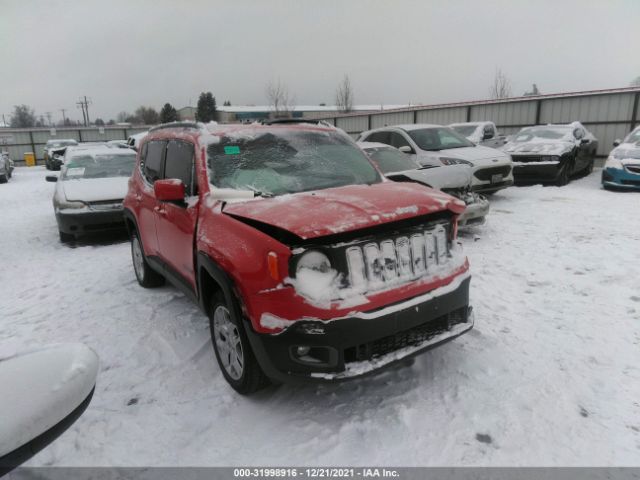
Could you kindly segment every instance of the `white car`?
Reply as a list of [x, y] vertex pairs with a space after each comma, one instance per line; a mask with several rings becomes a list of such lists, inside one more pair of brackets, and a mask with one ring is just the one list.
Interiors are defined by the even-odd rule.
[[475, 144], [493, 148], [501, 148], [506, 142], [506, 137], [498, 133], [497, 128], [493, 122], [487, 121], [483, 121], [481, 122], [473, 122], [455, 123], [449, 125], [453, 130], [462, 135]]
[[84, 412], [91, 400], [95, 387], [99, 366], [99, 360], [95, 352], [83, 344], [59, 344], [54, 346], [0, 359], [0, 383], [2, 390], [0, 397], [0, 410], [2, 414], [0, 425], [0, 477], [19, 466], [48, 445], [72, 425], [75, 420]]
[[47, 176], [45, 180], [57, 183], [53, 197], [53, 204], [61, 241], [66, 242], [74, 240], [79, 235], [124, 229], [125, 225], [124, 221], [122, 203], [128, 189], [128, 181], [136, 162], [136, 154], [133, 150], [109, 147], [105, 145], [83, 150], [77, 150], [65, 161], [60, 176]]
[[131, 148], [135, 150], [137, 150], [137, 148], [140, 142], [140, 141], [150, 132], [147, 131], [129, 136], [127, 140], [127, 145]]
[[472, 173], [472, 187], [474, 191], [490, 194], [513, 184], [513, 168], [510, 155], [492, 148], [481, 146], [477, 146], [450, 128], [441, 125], [421, 124], [408, 124], [381, 128], [364, 132], [359, 136], [358, 141], [376, 142], [394, 146], [404, 153], [410, 155], [419, 163], [424, 166], [446, 166], [463, 164], [471, 167]]
[[14, 164], [9, 155], [8, 152], [0, 152], [0, 183], [6, 183], [12, 176], [13, 171], [14, 167]]
[[458, 225], [461, 227], [484, 224], [486, 216], [489, 212], [489, 202], [485, 197], [471, 190], [471, 169], [466, 165], [458, 165], [447, 167], [429, 167], [421, 166], [411, 158], [397, 149], [386, 144], [367, 142], [358, 142], [358, 146], [362, 149], [385, 176], [392, 181], [404, 182], [409, 181], [421, 184], [439, 190], [456, 197], [465, 202], [466, 207], [465, 211], [458, 219]]
[[59, 170], [62, 163], [62, 158], [68, 146], [74, 146], [79, 144], [75, 139], [56, 139], [54, 140], [48, 140], [45, 145], [43, 156], [46, 168], [50, 170]]

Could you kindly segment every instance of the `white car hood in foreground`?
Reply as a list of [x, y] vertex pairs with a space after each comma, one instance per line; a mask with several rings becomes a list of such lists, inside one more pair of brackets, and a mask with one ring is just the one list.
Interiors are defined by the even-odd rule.
[[110, 178], [84, 179], [69, 179], [62, 181], [62, 187], [65, 196], [68, 201], [76, 201], [91, 202], [109, 200], [122, 200], [126, 195], [128, 188], [128, 183], [129, 177], [112, 177]]
[[435, 189], [448, 189], [463, 188], [471, 185], [471, 169], [465, 165], [454, 165], [452, 166], [410, 170], [385, 174], [388, 178], [393, 179], [403, 176], [420, 183], [428, 185]]
[[[433, 152], [429, 151], [420, 151], [418, 155], [418, 161], [423, 164], [442, 164], [438, 159], [441, 157], [450, 158], [454, 158], [469, 161], [475, 166], [483, 166], [492, 165], [495, 163], [500, 164], [510, 162], [509, 156], [497, 149], [481, 146], [467, 147], [447, 149]], [[422, 159], [428, 159], [429, 161], [422, 161]], [[432, 160], [437, 160], [436, 163]]]
[[95, 384], [98, 371], [98, 357], [91, 349], [82, 344], [65, 344], [0, 360], [0, 383], [2, 390], [0, 397], [0, 410], [2, 418], [0, 425], [0, 457], [20, 447], [57, 424], [74, 411], [89, 395]]

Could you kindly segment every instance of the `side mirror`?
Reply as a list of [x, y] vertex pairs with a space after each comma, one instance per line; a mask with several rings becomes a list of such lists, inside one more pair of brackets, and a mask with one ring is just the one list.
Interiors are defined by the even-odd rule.
[[167, 202], [184, 201], [185, 197], [185, 187], [182, 181], [177, 179], [164, 179], [155, 181], [154, 186], [154, 193], [157, 200]]
[[56, 182], [58, 181], [58, 177], [54, 175], [47, 175], [45, 178], [46, 181], [49, 182]]
[[82, 344], [65, 344], [15, 356], [0, 361], [0, 383], [3, 387], [3, 394], [0, 398], [0, 408], [3, 413], [0, 441], [0, 477], [28, 460], [53, 441], [72, 425], [87, 407], [91, 400], [95, 387], [99, 363], [98, 357], [93, 350]]
[[614, 148], [615, 147], [617, 147], [622, 143], [621, 139], [615, 139], [613, 143]]
[[413, 154], [414, 152], [414, 150], [408, 145], [404, 145], [400, 147], [399, 146], [398, 150], [404, 153], [409, 154]]
[[585, 144], [589, 143], [589, 139], [585, 138], [582, 138], [580, 142], [582, 143], [580, 144]]

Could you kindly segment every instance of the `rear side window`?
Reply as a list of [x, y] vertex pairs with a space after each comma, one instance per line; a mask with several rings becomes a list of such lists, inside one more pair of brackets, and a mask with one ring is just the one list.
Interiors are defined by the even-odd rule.
[[384, 132], [375, 132], [365, 138], [365, 141], [370, 142], [375, 142], [379, 143], [390, 144], [390, 132], [386, 132], [382, 131]]
[[396, 132], [391, 132], [390, 135], [390, 140], [389, 144], [396, 148], [399, 148], [405, 146], [410, 146], [407, 140], [400, 134]]
[[143, 173], [147, 180], [152, 183], [161, 178], [161, 168], [164, 154], [166, 147], [166, 141], [152, 141], [145, 144], [145, 148], [146, 152], [143, 158], [143, 163], [142, 167]]
[[192, 144], [183, 141], [173, 140], [168, 143], [166, 155], [164, 178], [169, 179], [178, 179], [182, 181], [185, 186], [185, 191], [188, 196], [196, 193], [192, 191], [192, 176], [193, 168], [194, 148]]

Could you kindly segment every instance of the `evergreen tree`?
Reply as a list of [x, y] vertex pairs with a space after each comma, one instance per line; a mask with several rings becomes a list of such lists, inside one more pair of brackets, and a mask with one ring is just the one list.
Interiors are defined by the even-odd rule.
[[202, 122], [207, 123], [211, 121], [215, 120], [216, 114], [216, 101], [211, 92], [202, 92], [199, 97], [197, 105], [196, 116], [196, 120]]
[[160, 123], [167, 123], [177, 121], [179, 120], [177, 111], [170, 103], [166, 103], [162, 108], [160, 112]]

